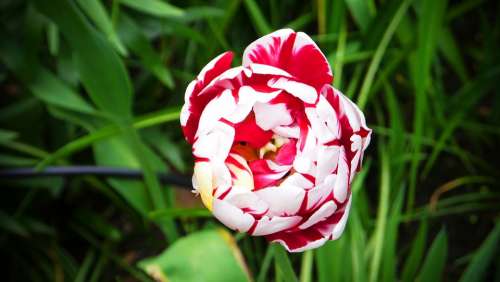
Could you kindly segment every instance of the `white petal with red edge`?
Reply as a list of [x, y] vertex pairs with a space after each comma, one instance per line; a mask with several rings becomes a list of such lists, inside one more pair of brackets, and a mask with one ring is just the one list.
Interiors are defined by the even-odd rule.
[[319, 143], [325, 144], [333, 140], [337, 139], [337, 135], [334, 134], [327, 126], [325, 122], [325, 120], [320, 119], [317, 114], [316, 108], [310, 107], [305, 109], [305, 112], [308, 119], [311, 125], [312, 131], [314, 134], [318, 139]]
[[303, 223], [299, 226], [299, 229], [306, 229], [317, 223], [326, 219], [332, 215], [336, 210], [337, 209], [337, 205], [332, 201], [328, 201], [328, 202], [324, 204], [317, 210]]
[[337, 166], [340, 150], [340, 146], [319, 146], [317, 153], [317, 161], [316, 180], [316, 184], [321, 183], [329, 175], [330, 175]]
[[254, 192], [259, 198], [266, 202], [269, 206], [269, 212], [266, 214], [269, 216], [274, 216], [293, 215], [297, 213], [304, 199], [305, 193], [303, 189], [299, 187], [288, 185], [282, 185], [280, 186], [268, 187]]
[[321, 96], [320, 94], [318, 102], [316, 105], [316, 112], [319, 119], [326, 123], [326, 125], [329, 130], [333, 135], [335, 139], [341, 138], [340, 137], [341, 132], [340, 127], [336, 112], [331, 105], [322, 94]]
[[273, 78], [268, 81], [268, 86], [274, 88], [283, 90], [298, 98], [307, 103], [311, 104], [315, 103], [318, 95], [315, 88], [304, 83], [303, 83], [282, 77], [280, 78]]
[[273, 75], [283, 76], [288, 77], [292, 77], [292, 75], [287, 72], [286, 71], [276, 67], [268, 65], [262, 64], [254, 63], [249, 65], [249, 67], [252, 71], [252, 72], [256, 74]]
[[[229, 67], [230, 64], [232, 60], [232, 56], [233, 56], [232, 52], [224, 52], [209, 62], [200, 72], [197, 77], [198, 80], [206, 83], [209, 81], [205, 81], [207, 77], [207, 74], [212, 71], [216, 73], [214, 73], [214, 77], [225, 71], [227, 67]], [[220, 62], [224, 65], [219, 68], [220, 69], [215, 69]]]
[[346, 204], [344, 212], [341, 218], [337, 223], [333, 229], [332, 234], [331, 233], [332, 240], [334, 240], [338, 239], [343, 232], [345, 228], [346, 223], [349, 215], [349, 211], [351, 206], [351, 196], [350, 196], [347, 204]]
[[185, 103], [182, 108], [181, 110], [180, 117], [181, 126], [185, 126], [186, 125], [190, 115], [190, 112], [189, 107], [191, 106], [190, 102], [190, 98], [193, 93], [195, 86], [197, 82], [196, 81], [192, 81], [188, 86], [185, 92], [185, 97], [184, 99]]
[[[256, 52], [260, 53], [264, 53], [273, 54], [278, 57], [281, 47], [281, 45], [290, 35], [295, 32], [291, 29], [286, 29], [281, 29], [260, 38], [248, 45], [243, 54], [243, 66], [248, 66], [253, 63], [257, 63], [266, 64], [270, 65], [269, 62], [256, 60], [251, 58]], [[275, 46], [274, 39], [272, 38], [279, 38], [281, 44], [279, 44], [280, 46]]]
[[313, 188], [314, 184], [300, 173], [293, 173], [285, 179], [282, 183], [282, 185], [289, 186], [289, 185], [303, 188], [304, 189], [309, 189]]
[[323, 182], [317, 185], [312, 189], [308, 191], [308, 197], [307, 208], [308, 210], [316, 206], [324, 201], [332, 192], [335, 186], [337, 175], [335, 174], [330, 174], [325, 178]]
[[204, 109], [201, 115], [197, 132], [195, 136], [199, 136], [212, 130], [219, 120], [221, 118], [226, 115], [228, 115], [234, 111], [236, 107], [236, 103], [231, 91], [227, 89], [222, 92], [222, 94], [215, 98], [208, 103]]
[[234, 189], [231, 192], [224, 200], [230, 203], [236, 207], [242, 209], [246, 209], [249, 213], [262, 215], [267, 211], [269, 207], [267, 203], [259, 198], [256, 194], [245, 189], [232, 188]]
[[297, 126], [279, 126], [272, 129], [274, 133], [280, 136], [288, 138], [294, 138], [298, 139], [300, 136], [300, 128]]
[[235, 133], [234, 128], [222, 122], [217, 122], [214, 129], [208, 133], [198, 137], [198, 138], [193, 145], [193, 155], [199, 158], [207, 158], [211, 160], [217, 160], [224, 161], [228, 155], [232, 145], [234, 138]]
[[262, 236], [267, 235], [286, 230], [294, 226], [299, 223], [303, 218], [299, 216], [288, 216], [284, 217], [278, 216], [269, 217], [264, 215], [261, 219], [257, 220], [257, 224], [254, 231], [252, 235], [258, 236]]
[[292, 124], [293, 120], [285, 104], [282, 103], [276, 104], [261, 103], [259, 102], [254, 105], [253, 109], [255, 114], [256, 122], [259, 127], [265, 130], [269, 130], [273, 128], [279, 126]]
[[344, 147], [341, 147], [341, 149], [338, 166], [336, 180], [334, 188], [334, 198], [341, 203], [345, 201], [348, 193], [349, 181], [349, 169], [345, 155]]
[[215, 217], [225, 225], [230, 228], [239, 232], [247, 232], [253, 224], [255, 220], [250, 214], [245, 213], [240, 209], [229, 203], [225, 201], [217, 199], [213, 199], [213, 213]]

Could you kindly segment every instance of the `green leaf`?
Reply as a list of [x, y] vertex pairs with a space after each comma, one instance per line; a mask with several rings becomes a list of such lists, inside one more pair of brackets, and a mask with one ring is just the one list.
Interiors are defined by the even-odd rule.
[[118, 31], [123, 41], [131, 51], [138, 56], [145, 68], [155, 75], [165, 86], [172, 89], [174, 86], [174, 82], [171, 74], [169, 70], [164, 64], [162, 59], [151, 46], [149, 40], [137, 24], [129, 17], [122, 14], [119, 19]]
[[391, 182], [391, 174], [388, 153], [383, 146], [380, 146], [381, 167], [380, 178], [380, 196], [374, 235], [374, 246], [373, 257], [370, 269], [370, 281], [377, 281], [383, 252], [386, 232], [387, 219], [389, 208]]
[[368, 100], [368, 96], [370, 92], [375, 75], [378, 69], [383, 56], [401, 20], [405, 14], [412, 0], [406, 0], [402, 2], [392, 18], [392, 19], [384, 33], [377, 48], [370, 64], [361, 88], [357, 103], [362, 110], [366, 104]]
[[453, 35], [453, 34], [449, 28], [443, 28], [442, 31], [439, 42], [439, 48], [441, 53], [444, 57], [449, 63], [453, 69], [463, 82], [466, 82], [468, 79], [468, 75], [466, 66], [461, 54], [459, 47]]
[[[66, 144], [48, 156], [38, 164], [36, 168], [40, 170], [61, 158], [82, 150], [87, 147], [98, 141], [103, 140], [116, 135], [123, 134], [122, 130], [116, 125], [112, 125], [104, 127], [89, 134], [72, 141]], [[171, 121], [178, 120], [179, 116], [179, 110], [176, 106], [176, 108], [164, 110], [146, 115], [135, 120], [133, 127], [137, 129], [148, 127]]]
[[407, 282], [414, 281], [418, 268], [419, 267], [424, 253], [427, 235], [428, 224], [425, 218], [421, 223], [416, 236], [412, 244], [409, 255], [408, 255], [403, 268], [402, 279], [403, 282]]
[[386, 234], [384, 240], [385, 241], [384, 245], [382, 267], [382, 281], [396, 281], [397, 260], [397, 256], [396, 249], [397, 251], [398, 233], [398, 229], [400, 221], [402, 208], [404, 200], [404, 189], [401, 188], [398, 192], [395, 200], [391, 208], [392, 208], [388, 221], [386, 230]]
[[300, 274], [300, 282], [310, 282], [312, 281], [313, 273], [313, 267], [312, 269], [313, 264], [314, 254], [314, 250], [308, 250], [303, 253], [302, 258], [302, 262]]
[[128, 53], [125, 47], [120, 40], [120, 39], [115, 31], [112, 21], [108, 15], [105, 8], [102, 4], [100, 0], [77, 0], [77, 2], [81, 8], [86, 14], [91, 19], [98, 29], [102, 31], [107, 37], [110, 42], [119, 53], [126, 56]]
[[421, 2], [422, 8], [419, 14], [418, 35], [418, 47], [415, 59], [417, 63], [413, 75], [413, 80], [415, 92], [415, 107], [413, 124], [413, 128], [415, 136], [413, 140], [413, 151], [410, 170], [410, 179], [407, 206], [408, 210], [412, 210], [414, 203], [415, 191], [417, 183], [417, 176], [420, 159], [422, 139], [424, 131], [424, 119], [426, 115], [428, 106], [426, 91], [430, 85], [431, 79], [431, 74], [430, 70], [440, 32], [444, 19], [446, 4], [446, 0], [425, 0]]
[[95, 259], [96, 254], [94, 250], [89, 250], [86, 255], [82, 264], [81, 265], [76, 277], [74, 281], [77, 282], [82, 282], [86, 281], [86, 277], [92, 272], [91, 267]]
[[498, 249], [498, 243], [500, 239], [500, 222], [497, 222], [492, 230], [476, 252], [475, 253], [471, 261], [462, 275], [459, 282], [468, 282], [483, 281], [486, 271], [490, 264], [499, 259], [494, 256]]
[[131, 115], [132, 91], [128, 75], [123, 63], [106, 40], [89, 24], [73, 2], [62, 0], [53, 0], [49, 6], [43, 0], [36, 0], [35, 2], [38, 9], [50, 18], [59, 28], [71, 46], [75, 53], [77, 65], [81, 80], [85, 88], [96, 105], [104, 112], [111, 114], [115, 119], [120, 120], [129, 119]]
[[184, 11], [181, 9], [168, 3], [158, 0], [119, 0], [120, 3], [131, 8], [136, 10], [153, 16], [170, 18], [171, 17], [180, 17], [184, 15]]
[[266, 277], [271, 265], [272, 260], [274, 256], [274, 249], [272, 246], [268, 246], [266, 252], [262, 261], [262, 264], [259, 270], [259, 274], [256, 281], [259, 282], [264, 282], [266, 281]]
[[[3, 42], [0, 46], [0, 58], [6, 63], [7, 67], [19, 77], [36, 97], [46, 103], [82, 113], [95, 114], [96, 110], [73, 90], [56, 76], [48, 70], [41, 66], [35, 58], [25, 59], [31, 55], [25, 53], [23, 49], [11, 42]], [[25, 72], [28, 67], [30, 72]]]
[[233, 237], [226, 231], [220, 229], [218, 230], [207, 230], [193, 233], [177, 241], [161, 254], [156, 257], [146, 259], [139, 262], [139, 267], [155, 278], [156, 281], [168, 281], [179, 282], [200, 281], [215, 282], [220, 281], [235, 282], [251, 280], [240, 252]]
[[365, 31], [368, 27], [371, 21], [375, 14], [375, 10], [374, 9], [375, 5], [373, 0], [344, 0], [355, 21], [362, 31]]
[[295, 274], [291, 263], [289, 259], [288, 254], [285, 250], [284, 247], [276, 243], [275, 242], [273, 246], [274, 250], [275, 262], [278, 270], [280, 274], [284, 279], [285, 281], [290, 282], [298, 282], [298, 280]]
[[266, 20], [263, 14], [256, 1], [254, 0], [244, 0], [245, 6], [254, 25], [255, 30], [259, 33], [258, 34], [262, 36], [268, 34], [272, 32], [272, 29], [269, 24]]
[[445, 266], [447, 255], [447, 236], [444, 227], [438, 234], [434, 240], [432, 244], [424, 262], [421, 270], [417, 278], [417, 281], [441, 281], [443, 272]]

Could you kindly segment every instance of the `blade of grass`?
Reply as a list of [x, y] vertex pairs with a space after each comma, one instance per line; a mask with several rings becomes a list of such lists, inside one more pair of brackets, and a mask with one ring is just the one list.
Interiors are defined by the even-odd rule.
[[439, 32], [443, 21], [446, 4], [446, 0], [424, 0], [422, 3], [422, 9], [419, 15], [418, 34], [418, 47], [416, 57], [417, 62], [413, 80], [415, 91], [415, 107], [413, 124], [413, 128], [415, 136], [412, 146], [413, 157], [411, 162], [410, 173], [409, 189], [407, 197], [407, 210], [412, 210], [414, 203], [416, 186], [417, 184], [417, 177], [420, 159], [422, 140], [424, 133], [424, 119], [426, 115], [426, 110], [428, 105], [426, 92], [429, 86], [431, 79], [431, 75], [430, 71], [433, 58], [434, 58]]
[[344, 0], [351, 13], [355, 21], [362, 31], [365, 31], [368, 27], [375, 14], [375, 10], [374, 9], [375, 5], [372, 0], [363, 1], [361, 0]]
[[92, 249], [87, 252], [87, 253], [78, 271], [74, 281], [77, 282], [82, 282], [86, 281], [86, 279], [87, 275], [91, 272], [90, 268], [91, 268], [93, 261], [94, 263], [96, 252]]
[[274, 256], [274, 249], [272, 246], [268, 246], [266, 252], [262, 261], [262, 264], [260, 268], [259, 273], [256, 280], [258, 282], [265, 282], [267, 277], [267, 274], [271, 265], [272, 260]]
[[[122, 133], [122, 131], [117, 125], [110, 125], [112, 126], [107, 126], [70, 142], [60, 148], [41, 161], [36, 167], [37, 170], [43, 170], [43, 168], [61, 158], [81, 150], [99, 141]], [[179, 108], [174, 108], [149, 114], [136, 119], [132, 126], [136, 129], [139, 129], [157, 125], [159, 124], [178, 120], [179, 116]]]
[[390, 182], [391, 176], [388, 154], [384, 147], [380, 147], [381, 168], [380, 181], [380, 196], [374, 235], [374, 248], [369, 280], [372, 281], [378, 281], [379, 272], [384, 244], [384, 240], [386, 228], [389, 205], [390, 190], [391, 184]]
[[302, 257], [302, 261], [300, 275], [300, 282], [310, 282], [312, 281], [313, 271], [312, 269], [314, 256], [313, 250], [308, 250], [303, 253]]
[[430, 171], [439, 154], [443, 149], [446, 143], [456, 129], [466, 117], [466, 113], [486, 94], [487, 94], [492, 87], [496, 85], [496, 81], [500, 76], [500, 68], [496, 67], [486, 73], [478, 76], [478, 78], [473, 81], [466, 84], [464, 86], [455, 96], [461, 98], [456, 100], [461, 104], [455, 106], [454, 108], [458, 110], [453, 111], [453, 115], [442, 132], [431, 154], [426, 163], [422, 172], [422, 176], [425, 178]]
[[467, 282], [482, 281], [487, 273], [487, 269], [491, 263], [495, 260], [495, 254], [498, 249], [498, 242], [500, 239], [500, 222], [497, 222], [492, 230], [476, 252], [475, 253], [471, 261], [462, 275], [459, 281], [462, 282]]
[[410, 0], [404, 0], [396, 11], [382, 37], [368, 68], [365, 78], [363, 82], [357, 102], [358, 106], [362, 109], [364, 108], [368, 100], [368, 96], [370, 92], [376, 72], [377, 72], [381, 61], [392, 38], [401, 20], [406, 13], [409, 6], [412, 1]]
[[382, 281], [396, 281], [397, 261], [397, 254], [396, 254], [398, 238], [398, 230], [402, 208], [404, 200], [404, 189], [401, 187], [397, 194], [394, 202], [391, 208], [392, 209], [388, 220], [386, 234], [384, 240], [385, 241], [383, 253], [384, 258], [382, 262]]
[[427, 221], [425, 218], [421, 221], [420, 226], [414, 239], [411, 247], [409, 255], [408, 255], [403, 268], [402, 279], [401, 281], [406, 282], [414, 281], [416, 274], [421, 262], [424, 253], [427, 235], [427, 231], [428, 227]]
[[163, 1], [157, 0], [119, 0], [119, 4], [120, 3], [128, 7], [143, 13], [148, 14], [153, 16], [169, 18], [174, 17], [182, 17], [185, 13], [183, 10], [177, 7]]
[[443, 272], [445, 266], [447, 255], [447, 238], [446, 231], [443, 227], [434, 240], [427, 255], [416, 281], [441, 281]]
[[118, 52], [120, 54], [124, 56], [128, 56], [128, 52], [118, 36], [115, 30], [113, 23], [111, 19], [108, 15], [105, 8], [102, 4], [100, 0], [78, 0], [76, 1], [87, 16], [91, 18], [96, 27], [104, 33], [107, 37], [110, 42]]
[[246, 8], [252, 21], [254, 25], [254, 27], [258, 34], [262, 36], [268, 34], [272, 32], [272, 30], [269, 24], [266, 20], [263, 14], [256, 1], [254, 0], [243, 0]]
[[120, 36], [129, 49], [137, 55], [140, 59], [145, 68], [155, 75], [165, 86], [171, 89], [175, 86], [170, 70], [166, 67], [163, 61], [150, 44], [148, 38], [136, 23], [132, 19], [123, 14], [119, 17], [118, 24], [118, 31]]
[[298, 280], [295, 274], [291, 263], [289, 259], [288, 255], [285, 250], [281, 245], [275, 243], [275, 244], [272, 245], [274, 249], [275, 262], [277, 267], [278, 272], [282, 275], [283, 279], [288, 282], [298, 282]]

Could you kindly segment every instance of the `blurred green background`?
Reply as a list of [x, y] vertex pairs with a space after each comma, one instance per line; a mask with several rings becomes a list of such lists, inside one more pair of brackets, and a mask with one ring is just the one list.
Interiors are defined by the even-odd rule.
[[[500, 6], [498, 1], [465, 0], [461, 1], [425, 0], [419, 1], [369, 0], [263, 1], [252, 0], [216, 1], [110, 0], [1, 0], [0, 5], [0, 164], [3, 168], [90, 165], [126, 167], [144, 171], [145, 181], [97, 177], [89, 175], [69, 178], [0, 179], [0, 247], [3, 281], [210, 281], [500, 281], [499, 238], [499, 191], [500, 97], [498, 87], [500, 76]], [[160, 183], [154, 173], [162, 171], [191, 177], [192, 163], [189, 146], [182, 138], [178, 118], [186, 86], [209, 60], [226, 50], [235, 51], [236, 64], [248, 43], [283, 26], [307, 32], [319, 44], [332, 66], [336, 86], [360, 106], [374, 132], [363, 169], [353, 184], [353, 206], [344, 236], [316, 250], [298, 254], [287, 254], [280, 246], [270, 245], [263, 239], [230, 232], [213, 219], [188, 190]]]

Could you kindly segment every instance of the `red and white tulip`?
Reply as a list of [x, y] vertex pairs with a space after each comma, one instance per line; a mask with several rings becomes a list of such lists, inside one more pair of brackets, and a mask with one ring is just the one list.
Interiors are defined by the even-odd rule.
[[366, 126], [364, 115], [353, 102], [331, 86], [333, 78], [329, 64], [317, 45], [305, 33], [282, 29], [261, 38], [250, 44], [244, 52], [242, 66], [231, 67], [233, 55], [230, 51], [220, 55], [205, 66], [197, 77], [187, 88], [180, 119], [186, 140], [191, 144], [195, 162], [193, 180], [194, 189], [199, 193], [204, 204], [220, 222], [234, 230], [256, 236], [265, 236], [268, 240], [280, 243], [293, 253], [321, 246], [327, 241], [338, 239], [344, 229], [351, 204], [351, 181], [360, 168], [364, 152], [370, 141], [371, 130]]

